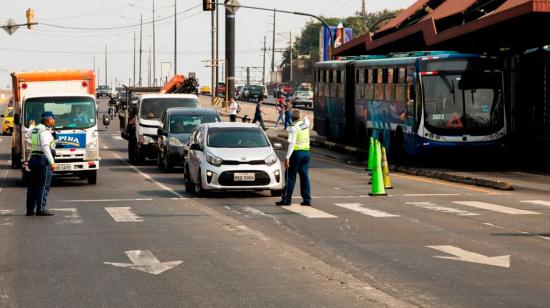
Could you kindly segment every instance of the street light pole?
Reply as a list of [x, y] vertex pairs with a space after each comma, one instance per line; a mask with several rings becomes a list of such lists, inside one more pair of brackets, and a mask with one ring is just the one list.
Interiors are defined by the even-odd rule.
[[174, 76], [177, 75], [177, 0], [174, 0]]
[[107, 56], [108, 58], [107, 48], [107, 44], [105, 44], [105, 85], [108, 85], [108, 63]]
[[[225, 15], [226, 13], [226, 25], [225, 30], [226, 38], [225, 42], [226, 46], [225, 50], [226, 56], [226, 72], [227, 76], [226, 83], [226, 96], [225, 101], [228, 102], [235, 98], [235, 34], [235, 15], [236, 7], [226, 6]], [[230, 1], [231, 0], [226, 0], [226, 3]]]
[[153, 58], [152, 62], [153, 78], [153, 83], [155, 87], [157, 82], [156, 79], [156, 51], [155, 26], [155, 1], [153, 0], [153, 24], [152, 22], [153, 30]]
[[211, 104], [214, 105], [215, 99], [217, 93], [212, 91], [217, 91], [215, 90], [216, 82], [216, 69], [217, 71], [216, 54], [217, 47], [216, 44], [216, 32], [217, 32], [215, 16], [215, 10], [214, 10], [212, 11], [211, 12], [211, 42], [212, 47], [211, 54], [211, 66], [212, 64], [211, 71]]
[[141, 88], [142, 84], [142, 51], [143, 53], [142, 44], [143, 33], [142, 28], [142, 15], [140, 15], [140, 41], [139, 60], [139, 85]]
[[133, 57], [133, 86], [137, 85], [136, 84], [136, 34], [134, 31], [133, 48], [133, 52], [134, 50]]

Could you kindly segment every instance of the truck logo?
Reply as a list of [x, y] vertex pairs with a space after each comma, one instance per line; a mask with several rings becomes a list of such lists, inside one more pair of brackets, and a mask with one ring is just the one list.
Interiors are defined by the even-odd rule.
[[82, 148], [85, 143], [86, 135], [84, 134], [58, 134], [56, 142], [56, 147], [59, 148]]

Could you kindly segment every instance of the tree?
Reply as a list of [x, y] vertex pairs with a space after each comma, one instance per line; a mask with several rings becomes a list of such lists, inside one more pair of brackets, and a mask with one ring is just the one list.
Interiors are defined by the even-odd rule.
[[[358, 16], [350, 16], [343, 19], [343, 24], [345, 27], [352, 28], [355, 37], [365, 34], [369, 31], [374, 32], [379, 29], [389, 21], [389, 17], [398, 15], [402, 10], [389, 11], [391, 10], [385, 10], [373, 13], [369, 13], [363, 18], [358, 11]], [[293, 44], [293, 55], [310, 55], [313, 62], [319, 62], [319, 32], [322, 26], [321, 22], [312, 21], [308, 21], [302, 30], [301, 34], [297, 36]], [[283, 65], [288, 65], [290, 62], [290, 47], [287, 47], [283, 52]], [[339, 18], [332, 18], [320, 17], [330, 25], [337, 25], [341, 19]], [[377, 23], [375, 30], [369, 28]], [[385, 20], [379, 23], [377, 22], [381, 20]]]

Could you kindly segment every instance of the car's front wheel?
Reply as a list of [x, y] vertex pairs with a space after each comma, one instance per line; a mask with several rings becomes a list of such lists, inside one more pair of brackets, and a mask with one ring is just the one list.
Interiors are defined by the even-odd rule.
[[195, 190], [195, 195], [197, 195], [199, 197], [204, 197], [206, 196], [206, 192], [203, 188], [202, 185], [202, 181], [201, 170], [199, 170], [197, 178], [197, 182], [194, 186]]
[[186, 165], [184, 165], [184, 177], [185, 191], [188, 193], [194, 193], [195, 191], [195, 185], [192, 180], [190, 176], [188, 166]]

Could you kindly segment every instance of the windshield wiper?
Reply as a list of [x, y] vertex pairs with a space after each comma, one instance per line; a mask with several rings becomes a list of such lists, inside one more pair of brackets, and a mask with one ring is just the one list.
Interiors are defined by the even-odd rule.
[[447, 79], [445, 75], [438, 75], [443, 81], [450, 93], [454, 95], [455, 93], [454, 84], [454, 80], [452, 84], [452, 86]]

